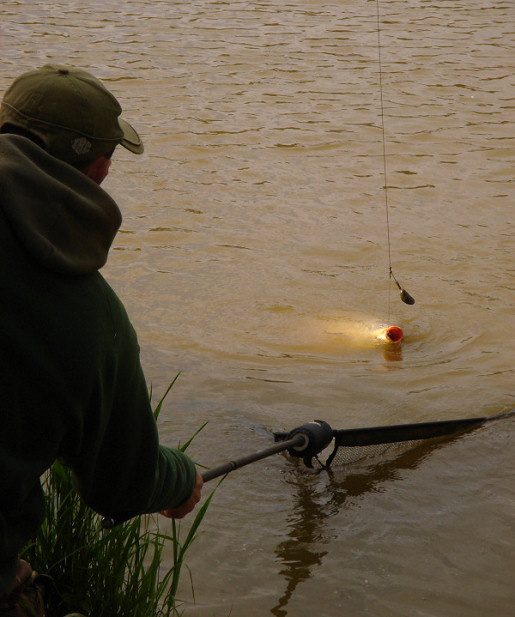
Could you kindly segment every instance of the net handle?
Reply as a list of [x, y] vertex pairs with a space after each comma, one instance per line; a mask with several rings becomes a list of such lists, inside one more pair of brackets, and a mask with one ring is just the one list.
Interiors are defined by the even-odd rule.
[[[298, 427], [285, 436], [285, 439], [266, 448], [225, 463], [203, 473], [201, 478], [206, 482], [229, 473], [234, 470], [263, 459], [288, 449], [290, 455], [304, 457], [305, 460], [310, 459], [318, 454], [329, 445], [333, 438], [334, 431], [327, 423], [321, 420], [315, 420]], [[107, 516], [102, 519], [102, 528], [110, 529], [132, 518], [129, 514], [118, 516]]]
[[249, 464], [263, 459], [288, 449], [303, 445], [307, 438], [301, 434], [296, 434], [295, 436], [287, 440], [275, 444], [267, 448], [225, 463], [206, 471], [201, 475], [205, 483], [206, 482], [227, 474], [233, 471]]
[[[290, 439], [277, 443], [272, 446], [231, 461], [224, 463], [201, 474], [203, 481], [207, 482], [219, 477], [227, 474], [234, 470], [288, 449], [302, 446], [306, 441], [306, 437], [300, 433]], [[117, 517], [105, 516], [102, 520], [102, 527], [108, 531], [132, 518], [131, 516], [125, 516]]]

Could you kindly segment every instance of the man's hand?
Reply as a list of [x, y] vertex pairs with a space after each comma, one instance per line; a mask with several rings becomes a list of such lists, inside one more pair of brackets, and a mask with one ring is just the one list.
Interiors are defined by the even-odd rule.
[[169, 518], [178, 519], [182, 518], [192, 511], [200, 500], [201, 496], [201, 491], [203, 484], [202, 476], [197, 472], [196, 484], [192, 494], [188, 500], [179, 507], [170, 509], [163, 510], [159, 513]]

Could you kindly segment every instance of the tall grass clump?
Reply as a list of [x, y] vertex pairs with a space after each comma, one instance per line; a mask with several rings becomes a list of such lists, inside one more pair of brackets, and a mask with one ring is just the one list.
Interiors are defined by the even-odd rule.
[[[84, 504], [74, 489], [69, 469], [56, 461], [43, 480], [46, 502], [46, 518], [35, 539], [25, 549], [22, 555], [38, 572], [50, 575], [54, 581], [55, 589], [49, 600], [48, 617], [59, 617], [75, 611], [92, 617], [169, 617], [178, 613], [181, 604], [176, 595], [186, 552], [195, 538], [200, 524], [208, 508], [212, 494], [203, 503], [181, 541], [180, 524], [164, 519], [171, 533], [160, 532], [155, 515], [141, 515], [108, 531], [102, 528], [101, 517]], [[158, 416], [164, 399], [172, 387], [174, 380], [159, 403], [154, 413]], [[160, 565], [165, 554], [172, 563], [167, 570]], [[185, 449], [191, 442], [191, 438], [181, 449]]]

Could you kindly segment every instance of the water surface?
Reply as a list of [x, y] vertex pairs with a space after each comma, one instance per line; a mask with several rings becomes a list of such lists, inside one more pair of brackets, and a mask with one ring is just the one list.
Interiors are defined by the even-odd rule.
[[[105, 186], [121, 206], [125, 220], [103, 273], [124, 301], [139, 334], [146, 377], [160, 395], [178, 371], [182, 372], [163, 412], [160, 429], [164, 443], [184, 442], [203, 422], [210, 422], [191, 447], [194, 458], [207, 467], [268, 445], [271, 429], [287, 430], [318, 417], [339, 428], [499, 414], [514, 407], [514, 297], [513, 220], [515, 153], [515, 8], [512, 2], [487, 0], [414, 2], [395, 0], [380, 3], [382, 76], [392, 265], [396, 276], [417, 301], [413, 308], [403, 304], [389, 278], [375, 2], [307, 0], [244, 2], [235, 1], [11, 2], [2, 3], [0, 87], [4, 90], [18, 73], [50, 62], [71, 63], [90, 69], [119, 96], [127, 118], [140, 130], [147, 148], [142, 158], [118, 151]], [[513, 421], [507, 419], [442, 446], [419, 450], [396, 459], [382, 458], [332, 475], [313, 473], [279, 455], [230, 475], [218, 490], [190, 557], [196, 604], [186, 579], [181, 590], [187, 616], [286, 616], [363, 617], [512, 615], [514, 526]], [[384, 324], [400, 325], [406, 334], [401, 349], [392, 354], [376, 342], [372, 331]]]

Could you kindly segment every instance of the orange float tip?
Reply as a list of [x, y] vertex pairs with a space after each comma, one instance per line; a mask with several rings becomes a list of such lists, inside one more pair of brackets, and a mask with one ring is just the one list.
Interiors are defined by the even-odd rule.
[[385, 339], [390, 342], [396, 344], [400, 343], [403, 338], [403, 332], [401, 328], [397, 326], [390, 326], [384, 330]]

